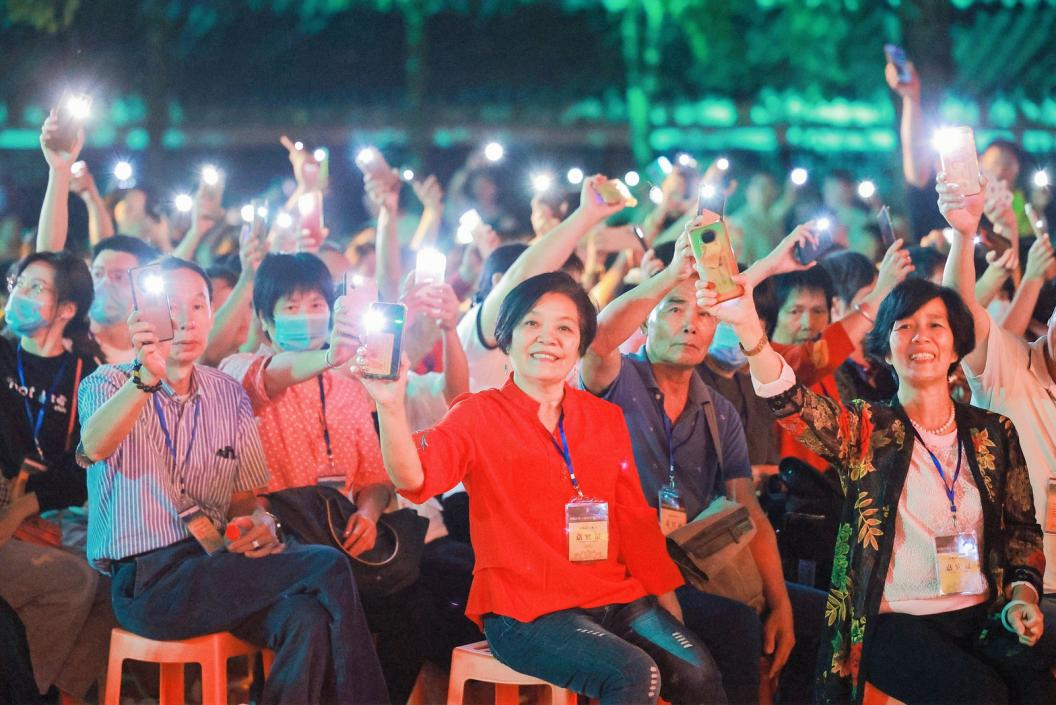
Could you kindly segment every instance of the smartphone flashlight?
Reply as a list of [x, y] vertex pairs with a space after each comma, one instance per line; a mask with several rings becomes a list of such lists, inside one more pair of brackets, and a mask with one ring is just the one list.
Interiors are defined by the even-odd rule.
[[311, 214], [316, 209], [316, 198], [314, 193], [307, 193], [300, 196], [298, 200], [298, 209], [302, 216]]
[[281, 211], [276, 215], [275, 224], [278, 228], [285, 229], [289, 229], [293, 224], [293, 218], [287, 211]]
[[408, 183], [413, 181], [415, 177], [415, 172], [409, 168], [404, 168], [401, 173], [401, 177], [403, 181]]
[[200, 175], [203, 183], [208, 186], [216, 186], [220, 180], [220, 173], [216, 166], [210, 165], [206, 165], [202, 167]]
[[708, 183], [704, 183], [700, 186], [699, 193], [700, 199], [709, 201], [715, 198], [718, 192], [714, 184]]
[[372, 147], [365, 147], [358, 152], [356, 159], [357, 164], [361, 164], [366, 165], [371, 163], [376, 157], [376, 149]]
[[670, 174], [673, 169], [673, 166], [670, 160], [665, 156], [661, 156], [657, 158], [657, 164], [664, 175]]
[[804, 168], [798, 167], [791, 170], [789, 178], [793, 185], [798, 186], [802, 186], [806, 184], [809, 178], [808, 171]]
[[313, 157], [316, 162], [321, 162], [325, 161], [328, 157], [328, 151], [324, 148], [316, 148], [313, 153]]
[[84, 95], [75, 95], [69, 97], [65, 104], [66, 109], [71, 117], [76, 121], [80, 122], [84, 122], [90, 117], [91, 109], [91, 97]]
[[573, 167], [568, 170], [566, 177], [569, 184], [576, 185], [581, 184], [584, 179], [584, 174], [583, 170], [577, 167]]
[[719, 171], [726, 171], [730, 168], [730, 163], [728, 159], [724, 157], [720, 157], [715, 161], [716, 167]]
[[456, 242], [465, 245], [471, 244], [474, 240], [474, 230], [482, 224], [482, 220], [478, 212], [474, 209], [470, 209], [463, 214], [460, 218], [458, 228], [456, 232]]
[[179, 213], [189, 213], [193, 209], [194, 201], [191, 195], [185, 193], [181, 193], [174, 197], [174, 206]]
[[75, 177], [79, 178], [85, 174], [87, 170], [87, 164], [83, 161], [78, 161], [71, 165], [71, 174]]
[[640, 182], [640, 176], [638, 172], [633, 170], [627, 172], [624, 177], [624, 181], [627, 186], [632, 187], [637, 186]]
[[387, 324], [386, 318], [382, 312], [371, 307], [363, 316], [363, 327], [367, 333], [375, 333], [384, 329]]
[[695, 168], [697, 165], [697, 161], [691, 156], [685, 153], [681, 153], [676, 158], [678, 166], [685, 168]]
[[120, 182], [126, 182], [132, 179], [134, 172], [132, 164], [124, 159], [115, 164], [113, 171], [114, 177]]
[[651, 186], [649, 193], [649, 197], [652, 203], [656, 205], [660, 205], [663, 200], [663, 191], [660, 187], [656, 186]]
[[867, 200], [873, 197], [876, 192], [876, 185], [870, 180], [863, 180], [858, 184], [857, 191], [860, 198]]
[[304, 143], [300, 141], [295, 141], [294, 146], [295, 150], [300, 151], [304, 149]]
[[1033, 176], [1033, 183], [1035, 187], [1042, 188], [1048, 188], [1050, 184], [1049, 178], [1046, 171], [1043, 169], [1039, 169]]
[[443, 282], [446, 272], [446, 255], [433, 248], [423, 248], [417, 253], [415, 273], [415, 284], [438, 284]]
[[819, 217], [815, 222], [816, 229], [821, 232], [826, 232], [830, 229], [832, 224], [830, 219], [827, 217]]
[[503, 158], [505, 151], [503, 145], [497, 142], [489, 142], [484, 149], [484, 154], [487, 160], [494, 163], [499, 161]]
[[532, 188], [535, 193], [543, 193], [549, 190], [553, 183], [553, 178], [551, 174], [539, 172], [541, 173], [536, 173], [531, 176], [531, 182]]
[[241, 207], [240, 212], [242, 220], [247, 223], [251, 223], [254, 218], [254, 206], [251, 204], [246, 204]]
[[154, 274], [144, 277], [142, 281], [144, 289], [151, 294], [159, 294], [163, 292], [165, 288], [164, 283], [164, 279], [159, 275]]

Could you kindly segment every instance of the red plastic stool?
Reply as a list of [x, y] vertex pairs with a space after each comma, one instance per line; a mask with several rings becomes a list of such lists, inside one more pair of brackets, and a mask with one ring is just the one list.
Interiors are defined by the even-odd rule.
[[275, 654], [269, 650], [258, 647], [238, 639], [227, 631], [179, 641], [155, 641], [118, 628], [112, 630], [104, 705], [119, 705], [123, 662], [128, 659], [160, 664], [160, 705], [182, 705], [184, 701], [184, 664], [199, 663], [202, 673], [202, 693], [203, 705], [226, 705], [228, 696], [227, 663], [230, 658], [238, 656], [253, 656], [263, 651], [265, 674], [269, 671]]
[[549, 689], [551, 705], [576, 705], [577, 697], [575, 693], [534, 677], [522, 674], [500, 663], [492, 654], [486, 640], [458, 647], [453, 649], [447, 700], [447, 705], [463, 705], [465, 682], [472, 680], [495, 684], [495, 705], [518, 705], [518, 690], [520, 686], [539, 685], [545, 686]]
[[902, 701], [887, 695], [871, 684], [867, 682], [864, 687], [862, 705], [905, 705]]

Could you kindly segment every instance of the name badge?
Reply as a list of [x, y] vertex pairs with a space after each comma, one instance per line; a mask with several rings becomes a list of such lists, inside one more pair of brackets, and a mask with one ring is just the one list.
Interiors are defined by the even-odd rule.
[[608, 557], [609, 530], [608, 521], [608, 502], [591, 499], [579, 498], [565, 505], [566, 523], [566, 531], [568, 538], [569, 560], [573, 562], [604, 560]]
[[198, 505], [194, 504], [179, 513], [180, 518], [184, 523], [188, 530], [208, 555], [212, 555], [223, 549], [225, 545], [224, 539], [210, 519], [201, 509]]
[[47, 465], [39, 460], [26, 456], [23, 460], [20, 467], [20, 474], [23, 474], [28, 477], [44, 473], [48, 470]]
[[1056, 533], [1056, 478], [1050, 478], [1047, 485], [1047, 493], [1046, 516], [1044, 524], [1044, 529], [1045, 533]]
[[936, 537], [935, 542], [936, 567], [939, 580], [939, 596], [963, 594], [970, 595], [983, 593], [986, 585], [981, 572], [978, 540], [975, 532], [970, 532]]
[[687, 524], [687, 513], [680, 494], [677, 489], [665, 485], [659, 490], [658, 497], [659, 516], [661, 532], [666, 536]]

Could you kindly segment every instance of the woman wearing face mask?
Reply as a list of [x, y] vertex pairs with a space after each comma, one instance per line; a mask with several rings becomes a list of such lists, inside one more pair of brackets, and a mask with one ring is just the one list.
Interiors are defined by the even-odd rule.
[[[33, 254], [20, 261], [8, 285], [10, 295], [4, 311], [6, 330], [12, 337], [0, 337], [0, 517], [0, 565], [4, 576], [0, 583], [0, 597], [13, 606], [25, 625], [36, 679], [41, 694], [54, 685], [65, 693], [81, 699], [105, 664], [109, 627], [112, 623], [107, 600], [95, 603], [100, 579], [82, 558], [53, 546], [61, 539], [56, 525], [40, 523], [37, 513], [81, 505], [87, 500], [85, 474], [75, 461], [74, 452], [80, 439], [76, 402], [78, 382], [94, 370], [100, 352], [89, 336], [87, 313], [92, 303], [92, 281], [86, 264], [67, 252]], [[87, 626], [106, 622], [101, 631]], [[105, 587], [98, 592], [103, 599], [110, 591]]]
[[[401, 494], [418, 503], [464, 481], [469, 496], [471, 534], [477, 562], [466, 614], [483, 627], [494, 656], [511, 667], [597, 699], [604, 705], [656, 703], [660, 695], [673, 703], [726, 702], [720, 675], [710, 655], [680, 622], [681, 612], [673, 592], [683, 580], [668, 556], [654, 514], [642, 496], [628, 432], [620, 408], [565, 383], [570, 371], [590, 345], [597, 328], [595, 309], [583, 289], [567, 274], [556, 272], [530, 277], [507, 294], [499, 312], [495, 335], [514, 372], [502, 387], [462, 397], [436, 426], [413, 437], [405, 415], [406, 355], [398, 381], [363, 380], [377, 403], [386, 468]], [[368, 351], [362, 348], [356, 364], [363, 365]]]

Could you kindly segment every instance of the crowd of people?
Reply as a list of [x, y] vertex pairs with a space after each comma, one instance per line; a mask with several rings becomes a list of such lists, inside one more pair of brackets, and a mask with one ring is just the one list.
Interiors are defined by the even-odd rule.
[[[373, 147], [358, 155], [373, 224], [350, 238], [328, 232], [321, 219], [327, 184], [319, 155], [283, 136], [294, 178], [281, 206], [224, 207], [225, 174], [207, 166], [192, 201], [162, 217], [134, 184], [101, 195], [80, 153], [85, 131], [59, 147], [62, 116], [54, 110], [42, 126], [41, 147], [49, 175], [34, 244], [10, 263], [0, 351], [0, 645], [0, 703], [101, 702], [110, 635], [115, 626], [160, 641], [226, 631], [275, 653], [266, 679], [258, 671], [251, 697], [264, 703], [406, 703], [425, 664], [448, 668], [453, 647], [486, 639], [499, 662], [608, 705], [654, 703], [860, 703], [873, 691], [906, 703], [1056, 703], [1056, 322], [1047, 184], [1020, 185], [1027, 156], [1013, 143], [994, 141], [979, 155], [979, 187], [970, 189], [944, 172], [927, 139], [916, 74], [888, 63], [887, 81], [903, 101], [901, 135], [908, 210], [888, 220], [882, 201], [841, 170], [826, 175], [820, 204], [768, 173], [744, 174], [746, 205], [719, 219], [735, 185], [728, 160], [660, 159], [659, 182], [641, 204], [614, 178], [580, 175], [577, 193], [542, 183], [531, 201], [530, 228], [504, 209], [484, 150], [474, 152], [447, 186], [392, 170]], [[753, 579], [730, 586], [685, 564], [681, 537], [731, 506], [752, 526], [741, 559]], [[718, 221], [742, 267], [717, 286], [692, 234]], [[87, 207], [90, 258], [75, 253], [70, 232], [70, 200]]]

